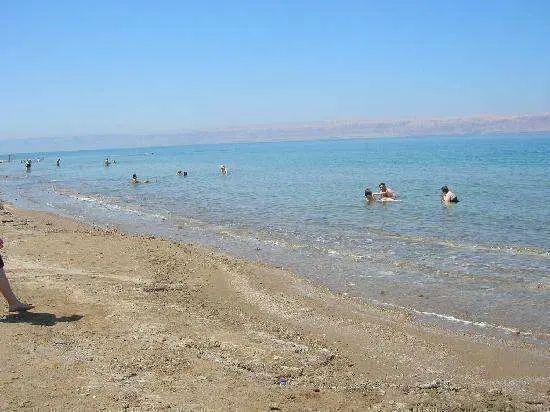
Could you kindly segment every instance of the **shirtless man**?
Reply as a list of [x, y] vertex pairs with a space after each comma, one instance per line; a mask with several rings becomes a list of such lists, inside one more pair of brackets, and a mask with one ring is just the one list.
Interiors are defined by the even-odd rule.
[[449, 190], [447, 186], [443, 186], [441, 189], [442, 193], [441, 198], [441, 202], [445, 204], [458, 203], [458, 201], [459, 201], [457, 197], [453, 192]]
[[380, 195], [380, 199], [384, 201], [385, 200], [394, 200], [396, 199], [396, 195], [391, 189], [387, 187], [385, 183], [380, 183], [379, 186], [380, 191], [378, 194]]

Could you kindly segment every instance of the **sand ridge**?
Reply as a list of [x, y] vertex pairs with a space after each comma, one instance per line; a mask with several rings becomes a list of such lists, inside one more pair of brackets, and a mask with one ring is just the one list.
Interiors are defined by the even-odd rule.
[[417, 408], [491, 410], [546, 410], [550, 408], [550, 352], [546, 349], [520, 342], [481, 341], [473, 337], [420, 326], [403, 314], [375, 307], [338, 295], [284, 270], [220, 254], [188, 244], [180, 244], [149, 236], [124, 234], [115, 230], [96, 228], [48, 214], [18, 210], [8, 205], [1, 212], [0, 234], [6, 241], [3, 253], [7, 273], [17, 294], [38, 306], [32, 313], [17, 315], [6, 313], [0, 318], [1, 410], [66, 409], [89, 410], [200, 410], [403, 410]]

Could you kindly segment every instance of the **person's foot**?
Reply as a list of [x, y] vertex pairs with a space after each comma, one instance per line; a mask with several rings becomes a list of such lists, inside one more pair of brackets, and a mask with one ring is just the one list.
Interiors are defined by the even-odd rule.
[[9, 307], [9, 312], [25, 312], [34, 308], [35, 306], [31, 304], [21, 303], [19, 303], [15, 305]]

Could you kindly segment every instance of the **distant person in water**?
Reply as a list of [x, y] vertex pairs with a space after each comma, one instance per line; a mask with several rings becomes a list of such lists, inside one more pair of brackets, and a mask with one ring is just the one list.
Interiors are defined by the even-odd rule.
[[394, 191], [388, 187], [387, 187], [385, 183], [380, 183], [379, 186], [380, 192], [378, 193], [380, 196], [380, 200], [384, 201], [389, 200], [395, 200], [397, 196], [396, 195]]
[[27, 159], [25, 162], [25, 168], [27, 172], [30, 172], [32, 163], [30, 159]]
[[376, 198], [370, 188], [366, 188], [364, 192], [364, 194], [365, 198], [368, 203], [376, 202], [377, 199]]
[[457, 197], [447, 186], [443, 186], [441, 189], [442, 193], [441, 198], [441, 202], [445, 204], [458, 203], [459, 201]]
[[61, 160], [59, 157], [56, 161], [56, 166], [59, 167], [60, 167], [60, 164]]
[[110, 161], [109, 158], [106, 158], [104, 162], [104, 166], [107, 167], [110, 165]]
[[226, 165], [222, 164], [220, 167], [220, 173], [223, 175], [227, 175], [228, 171], [228, 169]]
[[[24, 312], [34, 308], [35, 307], [31, 304], [24, 303], [19, 300], [14, 293], [4, 271], [4, 263], [0, 254], [0, 292], [4, 297], [8, 303], [10, 312]], [[0, 249], [3, 248], [3, 239], [0, 238]]]
[[[132, 176], [132, 182], [133, 184], [137, 184], [142, 183], [140, 180], [139, 182], [137, 175], [134, 173]], [[152, 183], [152, 181], [148, 179], [147, 179], [143, 181], [143, 183]]]
[[178, 170], [177, 173], [178, 176], [182, 176], [187, 177], [188, 174], [187, 171], [184, 171]]

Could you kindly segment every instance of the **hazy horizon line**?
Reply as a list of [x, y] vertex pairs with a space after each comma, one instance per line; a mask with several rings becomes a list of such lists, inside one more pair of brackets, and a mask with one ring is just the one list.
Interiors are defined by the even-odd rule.
[[[19, 153], [110, 149], [136, 147], [144, 147], [247, 142], [288, 141], [332, 139], [403, 137], [434, 136], [455, 136], [479, 134], [485, 135], [489, 134], [532, 133], [550, 132], [550, 112], [513, 115], [505, 114], [481, 114], [462, 116], [427, 118], [414, 117], [389, 120], [360, 119], [354, 120], [328, 120], [305, 122], [293, 122], [221, 127], [168, 132], [106, 133], [82, 135], [67, 135], [51, 137], [11, 138], [0, 140], [2, 146], [1, 153]], [[110, 140], [104, 142], [101, 138]]]
[[212, 127], [206, 127], [184, 128], [176, 130], [165, 130], [122, 132], [73, 133], [37, 135], [21, 137], [6, 137], [0, 138], [0, 141], [15, 140], [56, 139], [60, 139], [76, 137], [84, 138], [93, 137], [137, 136], [172, 135], [188, 133], [201, 133], [225, 131], [256, 130], [261, 130], [267, 128], [315, 126], [333, 124], [361, 124], [384, 123], [431, 121], [436, 122], [440, 121], [463, 120], [471, 119], [502, 120], [514, 118], [518, 118], [542, 116], [550, 116], [550, 111], [544, 112], [533, 112], [518, 114], [484, 113], [464, 115], [436, 116], [428, 117], [415, 116], [390, 118], [355, 118], [324, 120], [285, 121], [265, 123], [254, 123], [239, 125], [231, 125]]

